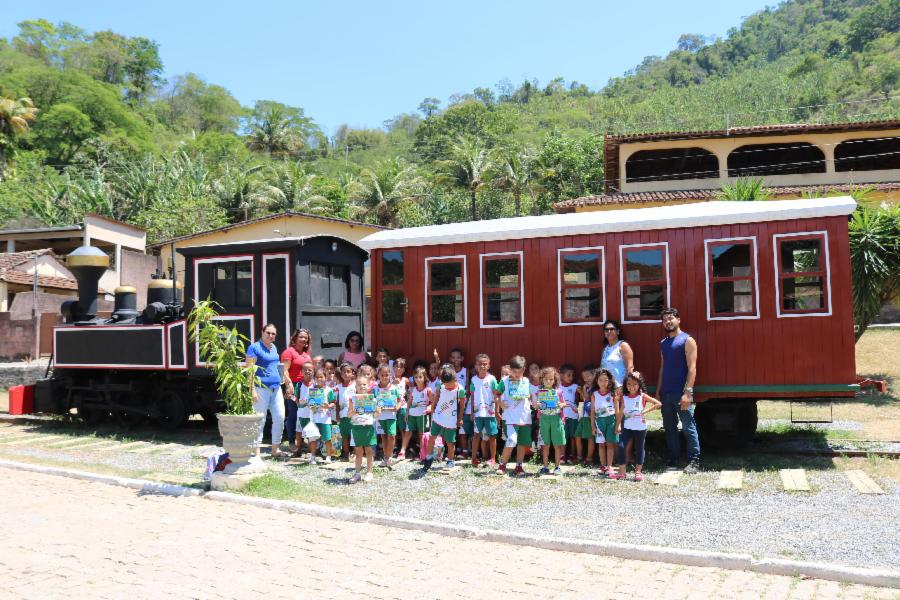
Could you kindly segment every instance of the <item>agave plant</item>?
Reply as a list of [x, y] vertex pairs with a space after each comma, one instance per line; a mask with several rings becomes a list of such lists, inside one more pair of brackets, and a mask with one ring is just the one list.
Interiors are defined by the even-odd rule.
[[723, 185], [721, 191], [721, 197], [723, 200], [738, 201], [757, 201], [768, 200], [772, 198], [772, 192], [765, 187], [763, 178], [746, 179], [748, 178], [739, 178], [731, 185]]
[[849, 223], [850, 249], [856, 340], [860, 338], [885, 303], [900, 294], [900, 205], [884, 204], [880, 206], [861, 204], [851, 216]]
[[200, 357], [213, 372], [216, 387], [226, 407], [225, 413], [233, 415], [249, 415], [254, 414], [252, 399], [249, 383], [251, 377], [256, 378], [256, 367], [244, 364], [248, 339], [234, 328], [225, 327], [218, 319], [219, 313], [215, 302], [208, 299], [197, 302], [189, 313], [188, 319], [191, 342], [198, 343]]

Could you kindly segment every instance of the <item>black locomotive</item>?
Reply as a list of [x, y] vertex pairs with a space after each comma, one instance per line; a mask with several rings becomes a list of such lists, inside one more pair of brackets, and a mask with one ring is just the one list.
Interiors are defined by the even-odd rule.
[[364, 265], [368, 255], [363, 249], [339, 237], [319, 235], [182, 248], [177, 251], [185, 257], [185, 288], [171, 279], [154, 279], [147, 288], [147, 306], [138, 311], [135, 288], [127, 285], [116, 288], [114, 310], [110, 318], [97, 317], [97, 282], [109, 265], [109, 258], [99, 249], [87, 246], [78, 248], [67, 257], [67, 264], [79, 283], [79, 299], [62, 305], [65, 324], [53, 328], [52, 376], [35, 385], [35, 408], [38, 412], [70, 414], [74, 411], [88, 423], [114, 417], [129, 423], [148, 418], [175, 428], [195, 413], [212, 421], [221, 406], [209, 372], [188, 336], [186, 317], [195, 298], [211, 298], [222, 307], [220, 318], [254, 341], [264, 323], [274, 323], [278, 330], [277, 348], [285, 349], [291, 331], [302, 326], [312, 332], [312, 353], [337, 359], [348, 331], [364, 329]]

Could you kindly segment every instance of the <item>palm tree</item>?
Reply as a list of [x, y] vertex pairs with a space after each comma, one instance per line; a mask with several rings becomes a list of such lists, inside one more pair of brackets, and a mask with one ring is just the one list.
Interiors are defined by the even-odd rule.
[[253, 150], [266, 152], [272, 156], [285, 156], [300, 147], [301, 144], [292, 128], [286, 114], [278, 106], [271, 106], [262, 117], [253, 121], [249, 126], [247, 137], [247, 146]]
[[318, 176], [309, 171], [307, 164], [301, 161], [274, 164], [266, 173], [266, 183], [259, 191], [260, 196], [266, 198], [269, 208], [275, 212], [296, 211], [317, 214], [328, 214], [327, 198], [316, 192], [314, 183]]
[[492, 169], [493, 161], [488, 149], [477, 139], [464, 137], [451, 146], [449, 159], [438, 161], [438, 165], [442, 171], [438, 179], [447, 181], [466, 189], [470, 195], [472, 220], [477, 220], [476, 205], [478, 192], [485, 184]]
[[393, 160], [378, 161], [373, 167], [362, 169], [358, 181], [350, 183], [348, 187], [350, 198], [361, 203], [367, 215], [373, 217], [378, 224], [393, 227], [397, 226], [397, 215], [399, 207], [406, 202], [413, 201], [420, 197], [425, 187], [425, 180], [417, 174], [415, 165], [408, 163], [401, 158]]
[[268, 204], [268, 199], [261, 189], [260, 180], [262, 165], [258, 164], [250, 164], [248, 160], [240, 164], [236, 164], [227, 162], [222, 166], [218, 175], [212, 184], [212, 189], [217, 198], [220, 205], [231, 213], [232, 221], [247, 220], [261, 207]]
[[531, 149], [505, 149], [500, 152], [490, 179], [497, 188], [507, 190], [513, 194], [515, 209], [515, 216], [521, 216], [521, 197], [523, 193], [531, 192], [534, 188], [535, 162], [535, 156]]
[[35, 119], [38, 109], [34, 105], [30, 98], [24, 97], [17, 100], [12, 98], [0, 96], [0, 176], [6, 163], [5, 157], [8, 148], [11, 149], [15, 138], [25, 134], [28, 130], [30, 123]]

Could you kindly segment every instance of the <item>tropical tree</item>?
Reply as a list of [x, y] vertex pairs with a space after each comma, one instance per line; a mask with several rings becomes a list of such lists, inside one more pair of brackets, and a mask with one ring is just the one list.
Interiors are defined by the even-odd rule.
[[470, 137], [463, 137], [451, 146], [448, 159], [437, 162], [441, 171], [437, 179], [466, 189], [469, 195], [472, 221], [477, 220], [477, 199], [478, 193], [485, 184], [493, 169], [493, 162], [490, 152], [478, 139]]
[[301, 161], [274, 163], [266, 172], [266, 182], [260, 190], [259, 195], [265, 198], [269, 209], [276, 212], [295, 211], [317, 214], [328, 214], [328, 199], [317, 191], [315, 187], [315, 182], [318, 176], [309, 171], [307, 164]]
[[219, 205], [228, 211], [234, 221], [247, 220], [260, 209], [268, 204], [268, 199], [261, 183], [261, 172], [264, 166], [260, 164], [254, 164], [249, 161], [244, 161], [240, 163], [224, 162], [221, 166], [218, 175], [212, 183], [212, 189], [218, 200]]
[[521, 198], [523, 194], [532, 191], [536, 185], [535, 174], [535, 155], [531, 150], [527, 149], [505, 149], [500, 151], [494, 164], [494, 170], [490, 178], [494, 186], [500, 189], [509, 191], [514, 198], [515, 216], [521, 216]]
[[392, 160], [378, 161], [373, 167], [362, 169], [358, 181], [349, 184], [349, 199], [359, 202], [367, 215], [380, 225], [396, 227], [398, 223], [397, 215], [403, 204], [415, 201], [421, 197], [425, 187], [425, 180], [417, 174], [416, 166], [400, 158]]
[[17, 99], [0, 96], [0, 175], [2, 175], [7, 156], [14, 147], [14, 140], [27, 132], [30, 124], [35, 118], [38, 111], [34, 106], [30, 98], [25, 97]]
[[856, 340], [862, 336], [883, 305], [900, 294], [900, 205], [885, 204], [877, 206], [861, 203], [851, 217], [849, 223], [850, 246]]

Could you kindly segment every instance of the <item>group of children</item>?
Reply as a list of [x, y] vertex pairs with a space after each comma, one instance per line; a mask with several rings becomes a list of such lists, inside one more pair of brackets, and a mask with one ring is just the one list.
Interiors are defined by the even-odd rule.
[[[395, 460], [406, 460], [408, 451], [424, 453], [423, 470], [440, 467], [440, 451], [445, 451], [445, 468], [453, 468], [456, 455], [470, 457], [473, 467], [491, 467], [504, 474], [515, 452], [515, 476], [525, 476], [523, 463], [538, 445], [543, 465], [539, 474], [560, 474], [560, 464], [593, 465], [599, 447], [599, 476], [625, 480], [627, 462], [633, 462], [635, 482], [643, 480], [644, 446], [647, 426], [644, 414], [660, 407], [660, 402], [646, 393], [642, 375], [636, 371], [627, 374], [621, 388], [608, 369], [583, 368], [581, 385], [574, 382], [575, 368], [571, 365], [542, 367], [516, 355], [501, 367], [501, 379], [491, 374], [491, 361], [487, 354], [477, 354], [472, 375], [464, 365], [464, 351], [455, 347], [444, 365], [435, 350], [433, 362], [415, 361], [408, 377], [405, 358], [391, 359], [386, 349], [379, 349], [375, 357], [378, 366], [341, 364], [329, 360], [303, 365], [303, 380], [297, 384], [298, 413], [295, 456], [299, 456], [306, 439], [311, 463], [316, 463], [321, 439], [325, 463], [334, 455], [332, 425], [338, 424], [342, 458], [349, 458], [349, 447], [354, 449], [355, 467], [351, 482], [371, 481], [377, 453], [382, 455], [381, 467], [391, 468]], [[554, 469], [550, 468], [550, 448], [555, 452]], [[504, 444], [497, 462], [498, 441]]]

